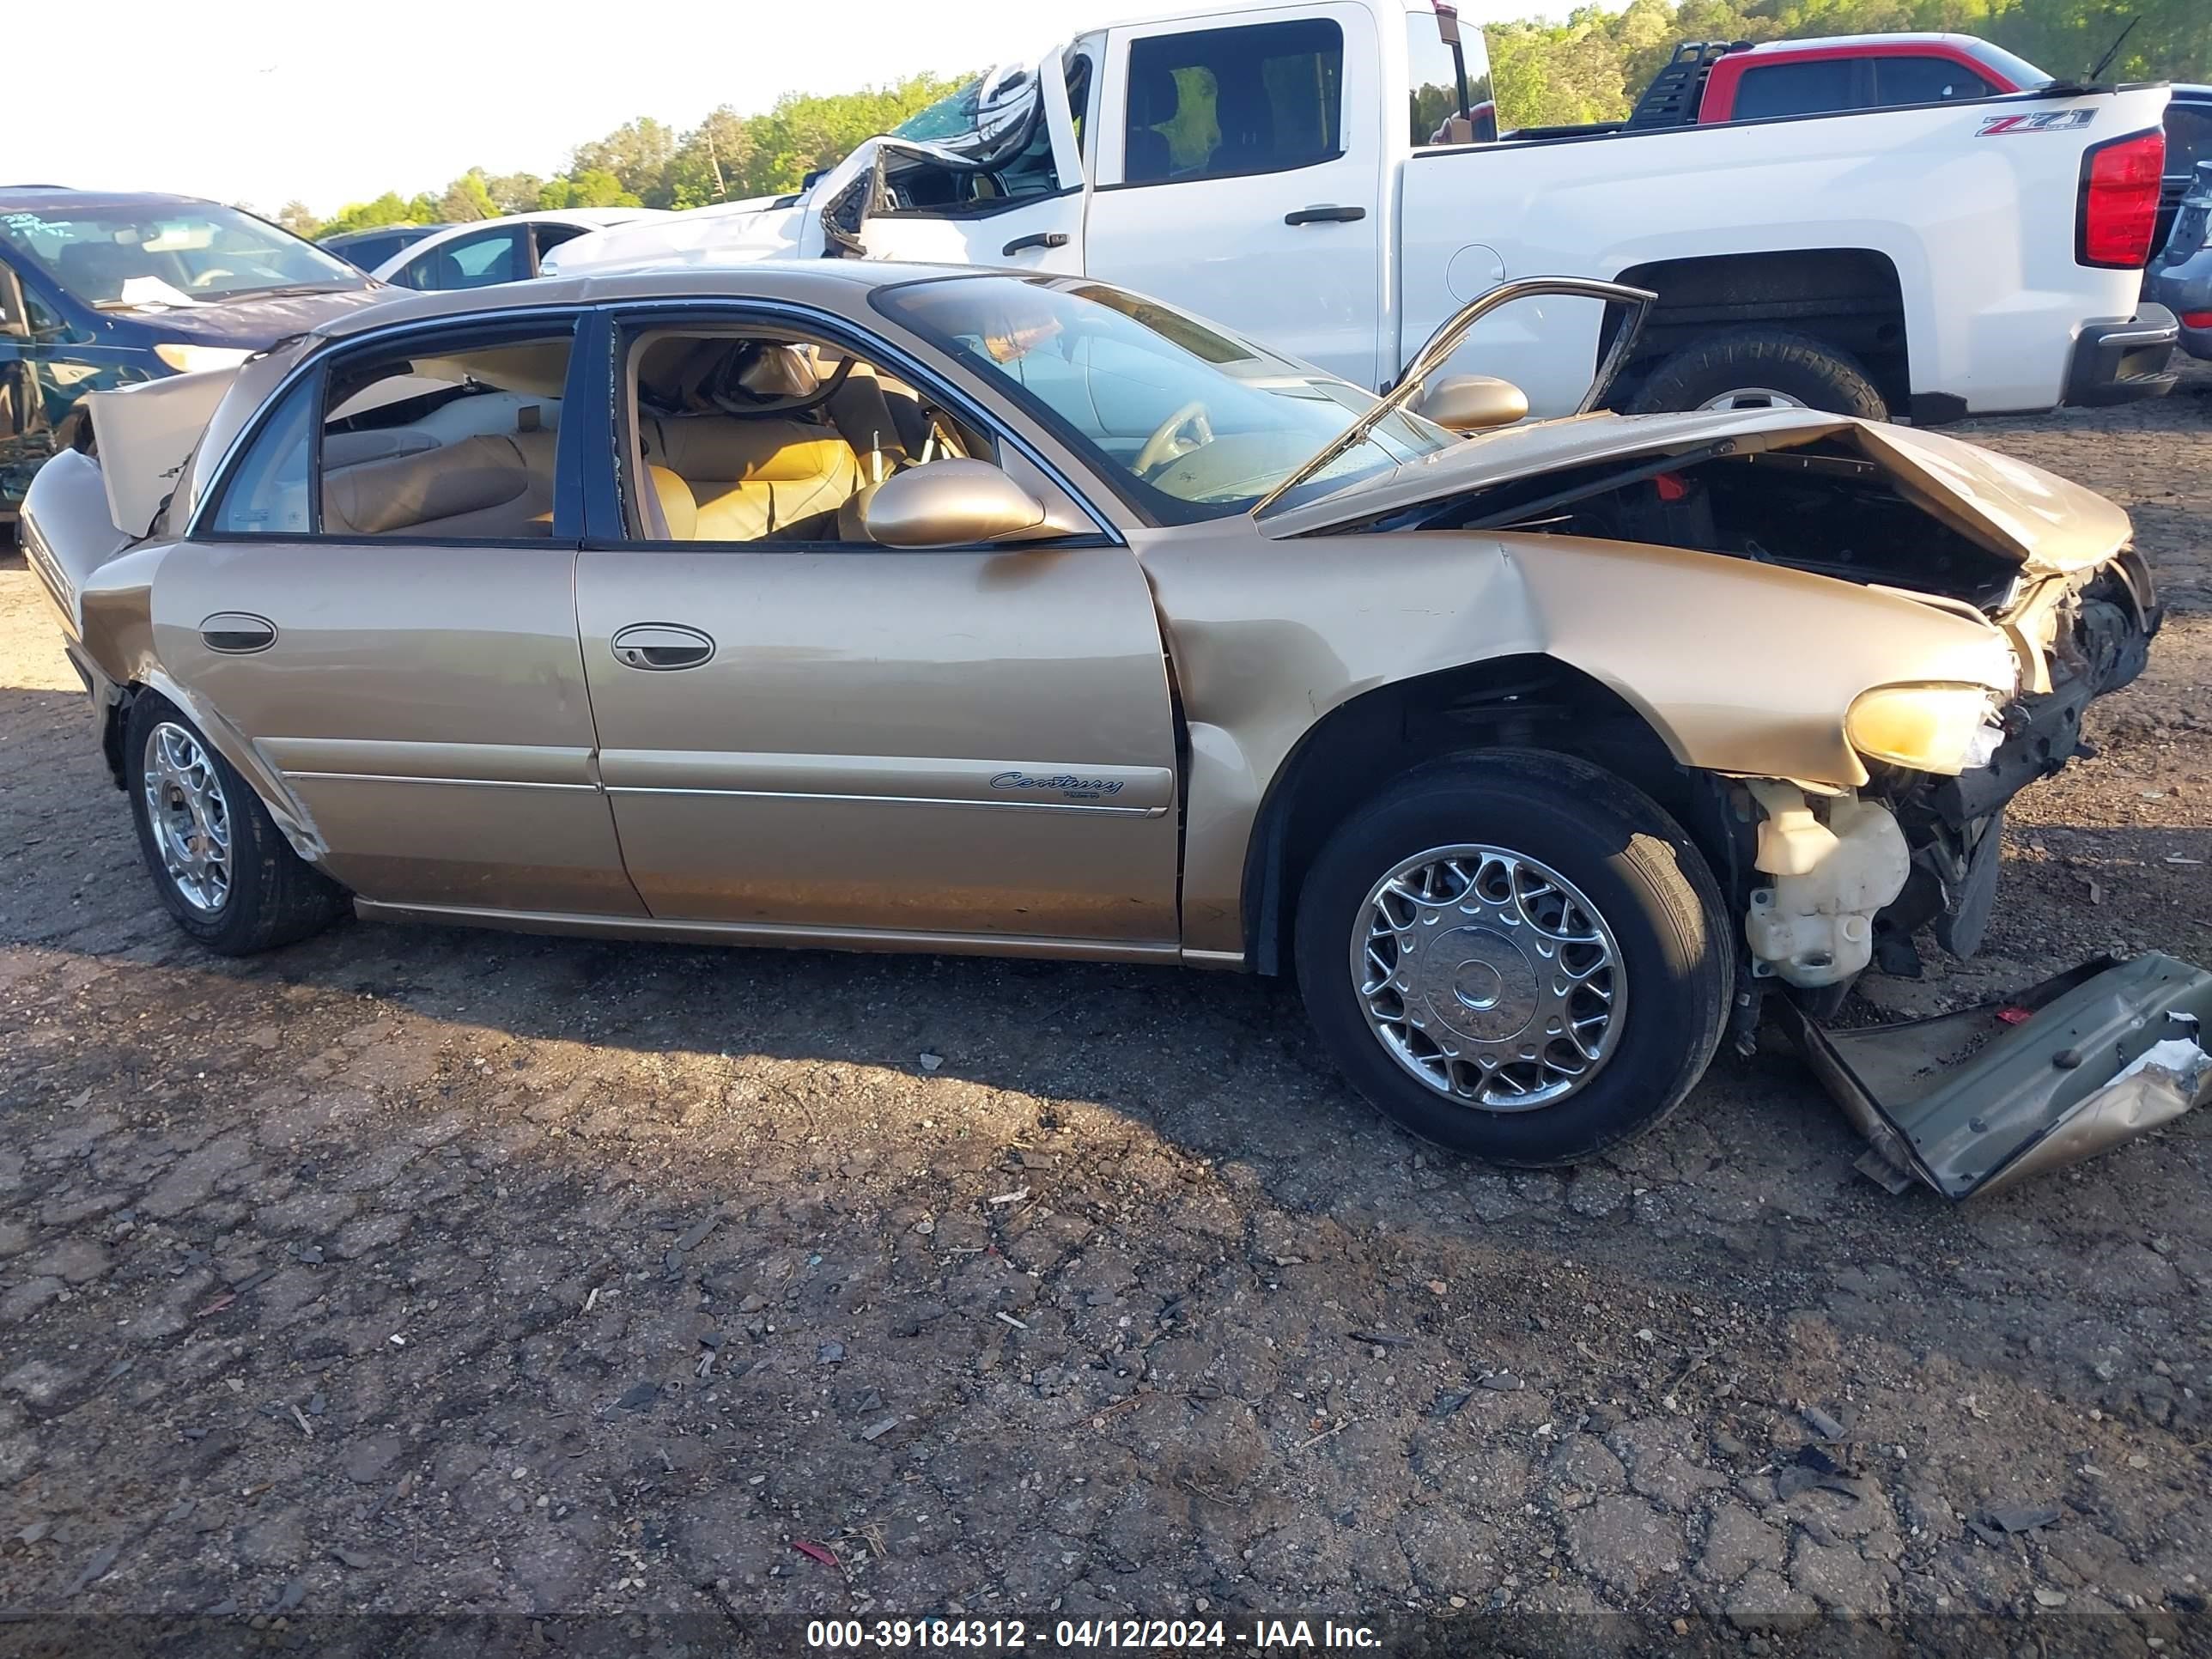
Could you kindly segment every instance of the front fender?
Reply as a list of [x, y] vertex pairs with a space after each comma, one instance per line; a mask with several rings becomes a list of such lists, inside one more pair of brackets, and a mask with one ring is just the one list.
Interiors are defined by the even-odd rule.
[[1711, 772], [1789, 778], [1841, 788], [1865, 783], [1867, 773], [1843, 733], [1851, 700], [1875, 684], [1924, 681], [1980, 684], [2008, 696], [2014, 674], [2006, 639], [1991, 625], [1901, 595], [1718, 555], [1565, 538], [1437, 532], [1253, 542], [1232, 534], [1180, 538], [1146, 551], [1188, 731], [1183, 913], [1186, 950], [1194, 954], [1241, 956], [1246, 854], [1264, 802], [1299, 743], [1319, 722], [1362, 696], [1496, 658], [1549, 656], [1605, 685], [1642, 716], [1679, 764]]

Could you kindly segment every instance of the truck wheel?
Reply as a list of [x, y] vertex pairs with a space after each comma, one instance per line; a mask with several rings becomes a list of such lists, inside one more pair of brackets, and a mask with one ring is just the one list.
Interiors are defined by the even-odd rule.
[[343, 890], [295, 855], [249, 785], [173, 703], [149, 692], [137, 697], [129, 710], [125, 735], [126, 781], [142, 853], [162, 902], [184, 932], [220, 955], [243, 956], [301, 939], [324, 928], [344, 905]]
[[1659, 362], [1633, 401], [1630, 413], [1778, 407], [1804, 407], [1881, 422], [1889, 419], [1888, 406], [1855, 359], [1810, 337], [1784, 330], [1744, 327], [1702, 338]]
[[1498, 751], [1418, 769], [1341, 824], [1313, 863], [1298, 896], [1294, 958], [1308, 1012], [1331, 1055], [1370, 1104], [1418, 1137], [1498, 1163], [1531, 1166], [1576, 1162], [1651, 1127], [1680, 1103], [1707, 1068], [1722, 1034], [1733, 980], [1734, 945], [1720, 893], [1705, 861], [1663, 810], [1613, 775], [1577, 759], [1534, 751]]

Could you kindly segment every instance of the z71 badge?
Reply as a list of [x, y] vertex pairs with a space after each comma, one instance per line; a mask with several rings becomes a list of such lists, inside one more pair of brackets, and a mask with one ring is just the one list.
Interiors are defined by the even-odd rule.
[[2095, 111], [2086, 106], [2039, 113], [1984, 117], [1976, 136], [1979, 137], [2068, 131], [2087, 127], [2093, 123]]

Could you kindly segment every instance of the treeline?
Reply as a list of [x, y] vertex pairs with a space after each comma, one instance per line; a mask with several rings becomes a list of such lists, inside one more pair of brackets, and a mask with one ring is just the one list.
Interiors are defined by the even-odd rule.
[[517, 212], [580, 206], [638, 206], [683, 209], [788, 191], [811, 171], [836, 163], [856, 147], [957, 88], [968, 77], [922, 73], [886, 87], [832, 95], [786, 94], [767, 113], [746, 118], [725, 105], [683, 131], [652, 117], [641, 117], [572, 152], [567, 170], [550, 179], [471, 167], [438, 191], [387, 192], [320, 221], [301, 203], [289, 204], [276, 217], [301, 234], [325, 236], [387, 224], [471, 221]]
[[[2134, 18], [2135, 25], [2106, 74], [2118, 80], [2201, 80], [2212, 76], [2212, 0], [1633, 0], [1623, 10], [1589, 5], [1559, 22], [1518, 21], [1486, 29], [1501, 125], [1510, 127], [1620, 119], [1678, 42], [1688, 40], [1753, 40], [1899, 30], [1936, 30], [1981, 35], [2060, 76], [2086, 74]], [[764, 114], [744, 117], [725, 105], [685, 131], [645, 116], [573, 151], [566, 171], [550, 179], [469, 168], [439, 191], [389, 192], [320, 221], [301, 202], [289, 204], [277, 217], [301, 234], [325, 235], [390, 223], [468, 221], [544, 208], [631, 205], [679, 209], [782, 192], [955, 88], [963, 78], [920, 74], [890, 86], [835, 95], [787, 94]]]

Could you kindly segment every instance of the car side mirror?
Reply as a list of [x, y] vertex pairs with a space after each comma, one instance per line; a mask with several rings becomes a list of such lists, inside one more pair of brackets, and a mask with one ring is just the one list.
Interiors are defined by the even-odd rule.
[[1043, 526], [1048, 515], [1044, 503], [996, 465], [970, 459], [947, 459], [899, 473], [877, 485], [865, 507], [865, 526], [871, 540], [884, 546], [921, 549], [995, 542]]
[[1466, 433], [1514, 423], [1528, 416], [1528, 404], [1525, 392], [1510, 382], [1491, 376], [1464, 374], [1443, 378], [1425, 390], [1416, 411], [1432, 422], [1455, 432]]

